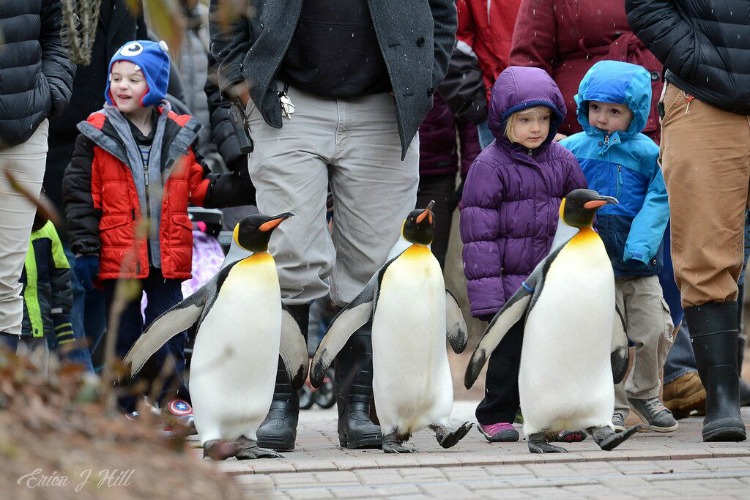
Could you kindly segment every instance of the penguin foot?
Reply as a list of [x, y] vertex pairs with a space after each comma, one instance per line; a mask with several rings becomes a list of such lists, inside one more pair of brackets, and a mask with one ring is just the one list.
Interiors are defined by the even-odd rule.
[[236, 442], [229, 442], [222, 440], [212, 440], [204, 443], [203, 446], [203, 458], [207, 457], [213, 460], [221, 461], [236, 455], [238, 448]]
[[549, 439], [545, 432], [540, 432], [529, 435], [528, 440], [528, 448], [531, 453], [567, 453], [567, 449], [549, 444]]
[[392, 433], [383, 436], [382, 449], [383, 453], [413, 453], [418, 450], [414, 447], [403, 443], [410, 437], [402, 438], [395, 432]]
[[595, 441], [603, 451], [611, 451], [634, 434], [642, 427], [640, 423], [621, 432], [616, 432], [607, 426], [589, 428], [589, 433], [591, 433]]
[[435, 431], [437, 440], [441, 447], [446, 449], [452, 447], [460, 441], [469, 431], [473, 427], [473, 423], [466, 422], [458, 428], [454, 430], [447, 426], [437, 425], [430, 426], [431, 429]]
[[237, 451], [234, 456], [239, 460], [263, 458], [282, 458], [282, 455], [273, 450], [259, 447], [256, 441], [251, 440], [244, 436], [240, 436], [236, 442]]

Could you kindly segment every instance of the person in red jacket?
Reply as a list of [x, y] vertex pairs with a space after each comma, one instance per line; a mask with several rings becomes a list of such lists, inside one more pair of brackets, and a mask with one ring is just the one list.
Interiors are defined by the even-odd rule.
[[[212, 176], [193, 150], [200, 126], [194, 117], [176, 114], [165, 99], [170, 63], [165, 44], [139, 40], [126, 43], [113, 56], [109, 65], [109, 80], [105, 89], [106, 105], [78, 125], [80, 133], [63, 180], [63, 196], [71, 248], [75, 255], [75, 274], [85, 288], [90, 290], [95, 284], [103, 286], [108, 312], [114, 302], [117, 279], [138, 279], [149, 301], [145, 309], [145, 325], [182, 300], [181, 282], [191, 277], [192, 253], [192, 225], [187, 209], [189, 204], [216, 208], [255, 202], [242, 194], [252, 192], [249, 176], [236, 173]], [[145, 378], [152, 379], [170, 355], [175, 364], [175, 372], [160, 393], [157, 403], [173, 398], [167, 408], [175, 407], [178, 413], [189, 413], [188, 394], [181, 381], [186, 337], [185, 332], [172, 338], [153, 358]], [[130, 298], [119, 320], [116, 353], [122, 359], [143, 332], [144, 323], [139, 295]], [[136, 410], [136, 399], [130, 396], [120, 398], [121, 409], [130, 414]]]
[[[498, 75], [510, 65], [509, 58], [514, 27], [521, 0], [457, 0], [458, 27], [456, 35], [458, 49], [477, 58], [483, 75], [484, 84], [489, 102], [491, 90]], [[482, 122], [477, 124], [480, 144], [483, 149], [495, 138], [489, 130], [486, 119]]]
[[652, 84], [652, 107], [643, 133], [658, 142], [660, 129], [656, 107], [663, 84], [661, 63], [632, 32], [629, 26], [623, 2], [605, 2], [590, 0], [522, 0], [517, 15], [509, 58], [511, 65], [539, 67], [551, 75], [562, 92], [568, 112], [558, 131], [563, 137], [582, 131], [577, 119], [574, 96], [583, 77], [594, 64], [601, 60], [615, 60], [641, 65], [649, 71]]

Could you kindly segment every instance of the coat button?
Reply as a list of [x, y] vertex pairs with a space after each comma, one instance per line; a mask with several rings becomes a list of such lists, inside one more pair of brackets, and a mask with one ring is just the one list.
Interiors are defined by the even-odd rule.
[[419, 37], [416, 41], [417, 46], [420, 47], [424, 46], [424, 45], [426, 41], [424, 37]]
[[430, 87], [429, 89], [428, 87], [427, 94], [428, 96], [432, 96], [433, 95], [435, 91], [434, 87]]
[[660, 74], [656, 71], [652, 71], [650, 72], [651, 80], [654, 81], [658, 81], [660, 78]]

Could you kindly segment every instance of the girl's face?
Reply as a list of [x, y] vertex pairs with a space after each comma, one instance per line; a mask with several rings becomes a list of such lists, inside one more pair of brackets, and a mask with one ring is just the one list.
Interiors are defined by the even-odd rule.
[[619, 104], [607, 103], [596, 101], [590, 101], [588, 107], [588, 119], [591, 126], [610, 134], [616, 131], [627, 131], [633, 118], [633, 113], [625, 104]]
[[529, 149], [534, 149], [540, 146], [547, 138], [549, 134], [551, 117], [551, 110], [544, 106], [538, 106], [516, 113], [516, 114], [511, 132], [513, 136], [508, 138], [513, 142], [517, 143]]
[[148, 85], [143, 74], [138, 66], [129, 61], [118, 61], [113, 64], [110, 76], [110, 91], [113, 100], [120, 112], [126, 115], [142, 108], [141, 99], [148, 90]]

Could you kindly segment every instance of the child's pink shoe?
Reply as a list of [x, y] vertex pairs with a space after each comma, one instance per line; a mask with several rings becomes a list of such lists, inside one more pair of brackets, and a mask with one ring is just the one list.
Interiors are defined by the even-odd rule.
[[479, 425], [478, 428], [488, 441], [493, 442], [517, 442], [519, 439], [519, 434], [515, 429], [511, 423], [503, 422], [487, 425]]

